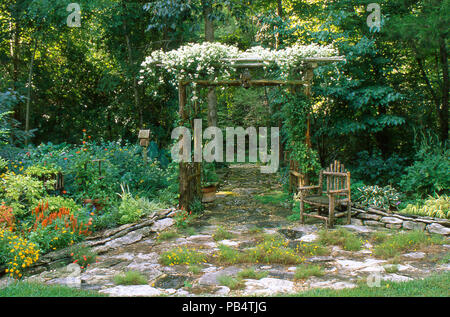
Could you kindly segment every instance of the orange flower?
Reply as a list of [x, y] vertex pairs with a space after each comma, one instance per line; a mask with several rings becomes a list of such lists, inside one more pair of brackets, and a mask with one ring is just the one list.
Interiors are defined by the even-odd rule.
[[77, 151], [76, 154], [79, 154], [80, 152], [81, 151]]
[[88, 136], [88, 139], [91, 139], [91, 136]]
[[82, 141], [83, 144], [87, 143], [85, 142], [87, 141]]
[[83, 129], [82, 132], [86, 132], [86, 129]]

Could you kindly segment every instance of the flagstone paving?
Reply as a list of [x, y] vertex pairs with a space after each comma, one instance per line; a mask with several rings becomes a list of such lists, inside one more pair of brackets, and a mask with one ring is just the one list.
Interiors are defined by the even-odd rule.
[[[381, 280], [400, 281], [426, 277], [433, 273], [450, 270], [449, 264], [438, 264], [431, 259], [437, 255], [442, 256], [449, 253], [449, 245], [436, 246], [425, 252], [409, 252], [403, 255], [395, 272], [391, 272], [388, 261], [373, 257], [373, 246], [367, 241], [360, 251], [350, 252], [335, 246], [330, 246], [330, 255], [315, 255], [306, 258], [306, 263], [319, 264], [324, 268], [324, 275], [319, 277], [311, 277], [301, 280], [295, 280], [296, 266], [271, 263], [221, 265], [211, 260], [218, 251], [219, 243], [242, 251], [254, 247], [262, 233], [283, 235], [292, 246], [299, 243], [312, 242], [318, 239], [318, 231], [323, 228], [323, 223], [314, 221], [305, 225], [286, 219], [292, 213], [287, 202], [273, 204], [261, 202], [256, 196], [282, 191], [282, 187], [274, 174], [261, 174], [258, 166], [250, 164], [238, 164], [230, 166], [219, 189], [216, 201], [206, 206], [206, 210], [191, 224], [189, 233], [182, 233], [176, 238], [165, 241], [157, 241], [157, 233], [145, 239], [138, 239], [134, 233], [128, 233], [130, 240], [126, 243], [122, 240], [108, 242], [113, 248], [99, 255], [98, 262], [90, 267], [77, 278], [69, 278], [63, 268], [44, 272], [29, 278], [50, 284], [60, 284], [96, 290], [111, 296], [235, 296], [289, 294], [313, 288], [332, 288], [337, 289], [352, 288], [369, 277], [377, 277]], [[180, 247], [194, 249], [209, 255], [207, 262], [200, 265], [196, 272], [186, 265], [165, 266], [158, 260], [163, 252]], [[266, 271], [266, 276], [261, 279], [243, 279], [241, 289], [233, 290], [226, 286], [221, 285], [221, 276], [236, 277], [239, 272], [247, 268], [253, 268], [257, 271]], [[114, 276], [129, 270], [138, 271], [149, 279], [149, 285], [116, 286], [113, 280]], [[353, 224], [345, 227], [365, 240], [371, 232], [383, 229], [372, 227], [364, 227]], [[219, 227], [229, 231], [234, 236], [221, 241], [215, 241], [213, 235]], [[174, 229], [173, 222], [167, 220], [153, 226], [153, 230], [157, 232]]]

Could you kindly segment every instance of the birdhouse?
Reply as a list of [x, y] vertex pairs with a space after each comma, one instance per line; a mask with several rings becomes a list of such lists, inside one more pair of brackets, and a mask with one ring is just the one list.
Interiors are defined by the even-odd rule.
[[140, 146], [147, 147], [149, 146], [150, 134], [150, 130], [141, 130], [139, 131], [139, 135], [138, 137], [140, 141]]

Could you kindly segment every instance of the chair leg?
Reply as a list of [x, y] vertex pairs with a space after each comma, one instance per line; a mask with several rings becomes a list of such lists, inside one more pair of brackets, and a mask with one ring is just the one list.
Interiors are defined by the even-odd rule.
[[304, 224], [304, 203], [301, 199], [300, 204], [300, 219], [302, 224]]
[[332, 228], [333, 228], [334, 222], [334, 214], [335, 210], [334, 197], [332, 196], [330, 196], [329, 201], [329, 227]]
[[347, 224], [351, 224], [351, 202], [348, 202], [347, 209]]

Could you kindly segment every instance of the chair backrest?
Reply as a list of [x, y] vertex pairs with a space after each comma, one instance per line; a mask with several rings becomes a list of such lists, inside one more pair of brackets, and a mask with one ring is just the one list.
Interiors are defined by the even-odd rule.
[[325, 171], [322, 171], [322, 175], [326, 176], [327, 182], [327, 191], [344, 190], [350, 190], [350, 172], [345, 169], [344, 165], [339, 162], [335, 160]]

